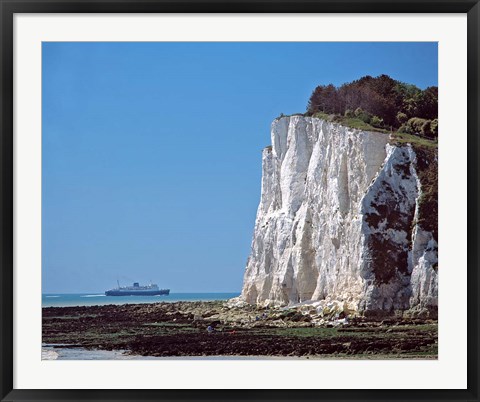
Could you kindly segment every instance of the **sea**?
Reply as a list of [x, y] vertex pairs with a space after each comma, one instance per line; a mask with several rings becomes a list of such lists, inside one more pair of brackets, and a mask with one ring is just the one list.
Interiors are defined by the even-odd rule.
[[239, 296], [239, 293], [170, 293], [170, 295], [148, 296], [107, 296], [101, 292], [97, 293], [61, 294], [62, 293], [42, 294], [42, 307], [62, 307], [85, 306], [103, 305], [116, 304], [114, 305], [166, 302], [193, 301], [212, 301], [227, 300]]

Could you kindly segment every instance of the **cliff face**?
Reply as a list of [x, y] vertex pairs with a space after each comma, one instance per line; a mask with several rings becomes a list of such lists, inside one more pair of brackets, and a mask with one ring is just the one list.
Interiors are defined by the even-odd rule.
[[279, 118], [272, 125], [272, 146], [262, 151], [263, 171], [261, 197], [256, 219], [251, 253], [247, 264], [241, 298], [248, 303], [267, 304], [293, 304], [306, 301], [322, 301], [348, 313], [383, 314], [401, 310], [414, 309], [435, 314], [437, 303], [437, 246], [435, 234], [419, 226], [419, 202], [422, 198], [422, 185], [417, 170], [417, 155], [411, 146], [390, 146], [387, 134], [358, 131], [318, 119], [299, 116]]

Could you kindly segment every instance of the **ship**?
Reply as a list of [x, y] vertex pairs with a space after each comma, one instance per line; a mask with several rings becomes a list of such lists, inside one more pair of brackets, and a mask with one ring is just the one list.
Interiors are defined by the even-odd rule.
[[118, 287], [117, 288], [105, 291], [105, 296], [150, 296], [165, 295], [169, 295], [171, 289], [161, 289], [155, 284], [151, 284], [142, 286], [137, 282], [133, 283], [133, 286], [127, 286], [121, 287], [117, 280]]

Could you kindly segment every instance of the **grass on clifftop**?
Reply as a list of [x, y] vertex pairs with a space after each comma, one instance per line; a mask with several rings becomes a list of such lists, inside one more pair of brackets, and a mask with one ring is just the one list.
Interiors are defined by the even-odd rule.
[[335, 122], [347, 127], [360, 130], [384, 133], [386, 134], [390, 134], [390, 143], [393, 145], [400, 145], [410, 143], [415, 148], [438, 148], [438, 143], [437, 141], [415, 135], [394, 131], [389, 131], [385, 129], [376, 127], [373, 126], [356, 117], [348, 117], [337, 115], [329, 114], [321, 112], [317, 112], [311, 117], [317, 118], [331, 122]]
[[438, 142], [436, 141], [406, 133], [394, 132], [392, 135], [392, 139], [391, 143], [400, 145], [409, 143], [415, 147], [438, 148]]
[[389, 131], [385, 129], [376, 127], [373, 126], [356, 117], [349, 117], [337, 115], [329, 114], [321, 112], [317, 112], [311, 117], [319, 118], [327, 121], [332, 122], [338, 123], [344, 126], [365, 131], [371, 131], [376, 132], [389, 133]]

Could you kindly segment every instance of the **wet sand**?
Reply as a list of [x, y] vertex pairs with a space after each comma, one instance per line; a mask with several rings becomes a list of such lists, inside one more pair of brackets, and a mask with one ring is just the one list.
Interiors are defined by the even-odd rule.
[[[363, 318], [339, 319], [326, 317], [319, 321], [307, 313], [293, 309], [262, 309], [251, 306], [229, 307], [222, 302], [180, 302], [166, 303], [70, 307], [51, 307], [43, 309], [43, 319], [42, 340], [45, 345], [54, 345], [47, 348], [49, 353], [66, 354], [65, 350], [71, 349], [75, 360], [89, 355], [84, 351], [96, 351], [100, 359], [132, 358], [136, 356], [163, 357], [216, 357], [221, 359], [238, 356], [255, 358], [270, 357], [332, 358], [377, 359], [422, 358], [431, 359], [437, 357], [437, 322], [432, 320], [390, 318], [367, 320]], [[118, 355], [103, 354], [99, 351], [114, 351]], [[214, 330], [209, 333], [208, 327]]]

